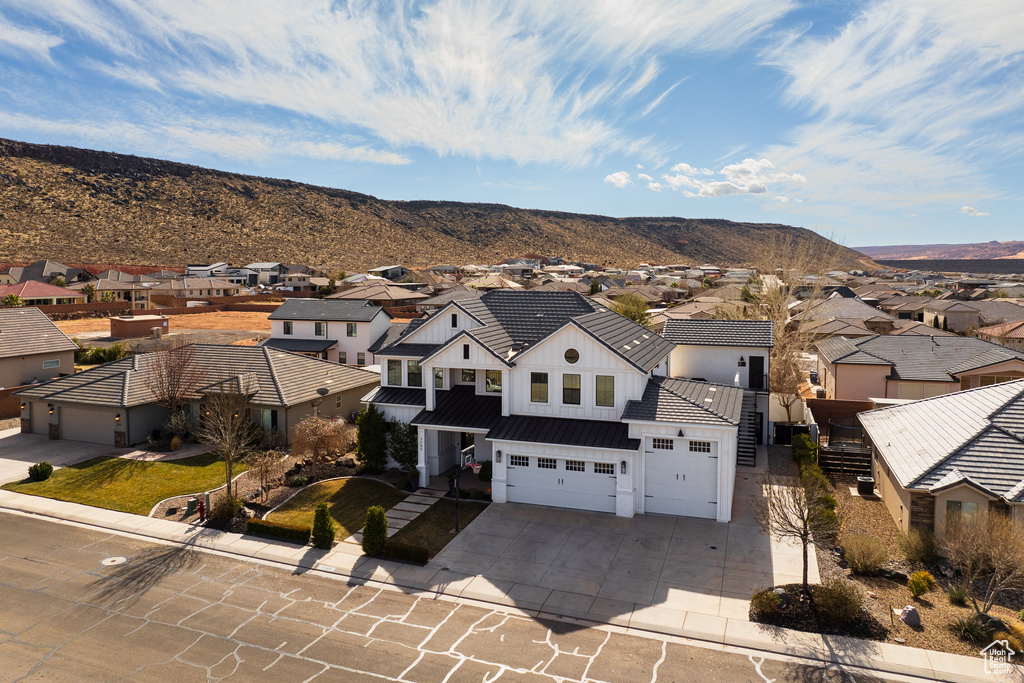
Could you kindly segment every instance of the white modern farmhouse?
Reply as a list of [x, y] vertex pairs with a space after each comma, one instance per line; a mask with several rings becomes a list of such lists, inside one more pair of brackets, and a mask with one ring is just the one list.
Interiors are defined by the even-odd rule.
[[390, 327], [391, 315], [382, 307], [366, 301], [326, 299], [288, 299], [269, 316], [271, 323], [271, 337], [263, 342], [263, 346], [322, 359], [341, 364], [364, 366], [374, 364], [373, 354], [369, 349], [373, 342], [386, 333]]
[[376, 352], [382, 367], [381, 387], [364, 397], [387, 415], [418, 426], [421, 484], [457, 464], [463, 451], [472, 448], [478, 461], [493, 461], [492, 498], [497, 502], [518, 502], [608, 512], [627, 517], [647, 512], [730, 520], [737, 459], [737, 437], [743, 401], [743, 388], [669, 377], [669, 359], [674, 343], [574, 292], [494, 290], [476, 299], [454, 301], [426, 319], [414, 321], [397, 339]]

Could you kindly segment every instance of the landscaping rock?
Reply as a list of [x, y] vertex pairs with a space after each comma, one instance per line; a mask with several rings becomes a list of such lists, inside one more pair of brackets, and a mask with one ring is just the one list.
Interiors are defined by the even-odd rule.
[[894, 610], [895, 613], [899, 614], [900, 619], [909, 626], [914, 627], [921, 627], [921, 620], [919, 612], [914, 606], [908, 605], [901, 611]]
[[901, 572], [883, 568], [884, 569], [879, 570], [878, 575], [884, 578], [900, 583], [905, 584], [908, 582], [908, 578], [907, 574]]
[[786, 589], [778, 587], [771, 591], [779, 597], [781, 602], [781, 607], [785, 608], [788, 604], [788, 595]]

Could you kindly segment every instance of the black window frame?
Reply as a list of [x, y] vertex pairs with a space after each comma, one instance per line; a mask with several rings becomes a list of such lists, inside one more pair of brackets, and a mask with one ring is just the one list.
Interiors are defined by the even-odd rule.
[[[402, 361], [398, 359], [387, 359], [387, 370], [388, 386], [402, 386]], [[394, 383], [392, 373], [394, 369], [397, 369], [398, 381]]]
[[[531, 372], [531, 403], [548, 403], [549, 399], [549, 381], [547, 372]], [[543, 398], [538, 398], [538, 389], [541, 389], [543, 393]], [[539, 380], [540, 376], [544, 379]]]
[[[610, 407], [614, 408], [615, 404], [615, 398], [614, 375], [597, 375], [595, 378], [595, 406], [600, 407]], [[610, 380], [612, 386], [604, 388], [601, 387], [602, 380]], [[608, 398], [609, 402], [605, 403], [600, 402], [604, 393]]]
[[[563, 405], [581, 405], [581, 399], [582, 379], [580, 374], [576, 373], [564, 373], [562, 376], [563, 380], [562, 401]], [[568, 379], [575, 378], [576, 387], [572, 387], [568, 386]], [[573, 398], [576, 400], [571, 400]]]

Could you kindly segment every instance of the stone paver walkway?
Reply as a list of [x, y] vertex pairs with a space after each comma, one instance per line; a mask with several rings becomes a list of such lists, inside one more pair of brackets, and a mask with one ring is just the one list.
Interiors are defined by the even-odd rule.
[[[446, 491], [424, 488], [422, 487], [386, 512], [388, 529], [387, 538], [391, 537], [418, 517], [440, 499], [446, 495]], [[342, 543], [358, 546], [361, 554], [362, 530], [342, 540]]]

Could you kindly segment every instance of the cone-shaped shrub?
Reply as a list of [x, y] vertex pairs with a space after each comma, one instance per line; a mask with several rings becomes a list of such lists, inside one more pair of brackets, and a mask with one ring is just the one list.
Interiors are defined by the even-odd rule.
[[387, 520], [384, 508], [380, 506], [371, 506], [367, 511], [365, 524], [363, 532], [362, 547], [363, 551], [366, 555], [373, 556], [379, 555], [384, 551], [387, 539]]
[[335, 537], [335, 530], [333, 521], [330, 516], [328, 504], [325, 502], [321, 502], [316, 506], [311, 536], [314, 547], [321, 549], [329, 549], [333, 544]]

